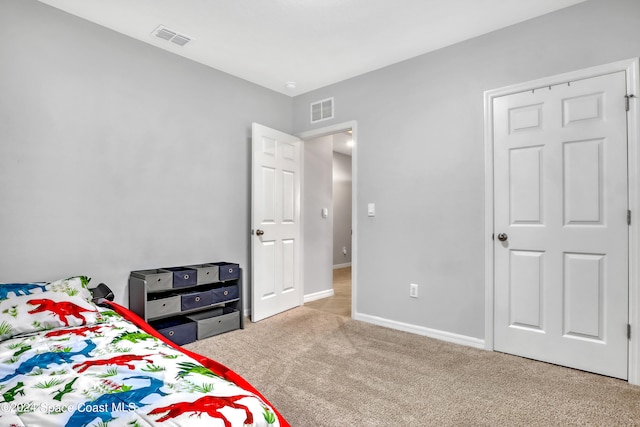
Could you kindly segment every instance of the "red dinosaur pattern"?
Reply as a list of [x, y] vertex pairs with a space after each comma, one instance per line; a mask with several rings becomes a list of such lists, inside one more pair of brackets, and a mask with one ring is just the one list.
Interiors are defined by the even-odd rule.
[[146, 358], [153, 355], [120, 355], [108, 359], [98, 360], [90, 360], [74, 365], [73, 369], [80, 367], [77, 373], [82, 373], [92, 366], [97, 366], [112, 365], [125, 366], [132, 370], [134, 369], [134, 365], [128, 362], [144, 360], [148, 363], [152, 363], [152, 360]]
[[67, 301], [56, 302], [49, 299], [33, 299], [26, 302], [32, 305], [38, 305], [40, 306], [28, 312], [30, 314], [46, 311], [50, 311], [59, 317], [62, 322], [68, 327], [69, 325], [67, 318], [69, 316], [75, 317], [82, 320], [82, 325], [86, 324], [86, 318], [80, 313], [85, 312], [96, 312], [96, 310], [89, 310]]
[[87, 332], [96, 333], [103, 327], [99, 325], [97, 326], [89, 326], [66, 330], [64, 329], [51, 331], [45, 334], [45, 337], [54, 337], [68, 335], [75, 335], [85, 337]]
[[162, 422], [188, 412], [195, 412], [189, 416], [196, 415], [200, 417], [204, 412], [211, 417], [223, 420], [225, 427], [231, 427], [231, 424], [219, 410], [225, 407], [229, 407], [244, 410], [246, 414], [245, 425], [253, 425], [253, 416], [247, 406], [234, 402], [249, 396], [243, 395], [236, 395], [227, 397], [205, 396], [200, 398], [193, 402], [181, 402], [162, 407], [157, 408], [149, 412], [149, 415], [154, 415], [169, 411], [168, 413], [157, 420], [158, 422]]

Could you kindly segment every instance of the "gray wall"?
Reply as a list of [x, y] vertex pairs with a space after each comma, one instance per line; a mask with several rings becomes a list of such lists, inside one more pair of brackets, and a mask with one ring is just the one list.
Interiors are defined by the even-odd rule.
[[[304, 293], [307, 296], [332, 290], [332, 237], [333, 223], [332, 194], [332, 136], [326, 136], [310, 140], [304, 141], [304, 185], [303, 194], [304, 272]], [[328, 218], [323, 218], [321, 214], [323, 208], [328, 208]]]
[[78, 274], [90, 275], [94, 284], [104, 281], [114, 289], [118, 302], [127, 303], [127, 279], [130, 270], [221, 260], [234, 261], [248, 268], [249, 257], [250, 179], [250, 130], [252, 120], [287, 132], [291, 132], [292, 99], [147, 45], [31, 0], [3, 0], [0, 4], [0, 102], [0, 281], [52, 280]]
[[[484, 276], [483, 255], [484, 229], [483, 91], [569, 71], [640, 56], [640, 0], [593, 0], [300, 96], [294, 98], [294, 132], [301, 132], [351, 120], [357, 120], [358, 137], [357, 174], [354, 178], [358, 193], [357, 313], [478, 338], [484, 337]], [[336, 119], [311, 126], [308, 119], [309, 103], [326, 97], [335, 97]], [[409, 298], [409, 283], [420, 284], [420, 299]], [[377, 217], [366, 217], [367, 202], [376, 202]]]
[[[352, 205], [352, 168], [351, 157], [334, 151], [333, 156], [333, 172], [332, 176], [333, 180], [333, 266], [339, 266], [351, 263], [351, 253]], [[346, 254], [343, 253], [343, 248], [346, 248]]]

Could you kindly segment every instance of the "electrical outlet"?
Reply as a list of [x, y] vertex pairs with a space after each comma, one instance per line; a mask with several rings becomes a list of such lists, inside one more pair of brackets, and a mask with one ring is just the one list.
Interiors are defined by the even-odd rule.
[[418, 298], [418, 285], [416, 284], [410, 284], [410, 289], [409, 296], [413, 298]]

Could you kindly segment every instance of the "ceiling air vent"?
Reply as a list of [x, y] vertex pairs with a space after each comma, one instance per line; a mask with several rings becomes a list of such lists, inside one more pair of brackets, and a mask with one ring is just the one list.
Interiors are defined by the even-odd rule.
[[152, 34], [157, 37], [171, 42], [179, 46], [183, 46], [189, 42], [192, 38], [183, 34], [181, 34], [173, 30], [167, 28], [161, 25], [161, 26], [157, 27]]
[[328, 98], [323, 100], [315, 102], [311, 104], [311, 122], [313, 123], [334, 118], [334, 98]]

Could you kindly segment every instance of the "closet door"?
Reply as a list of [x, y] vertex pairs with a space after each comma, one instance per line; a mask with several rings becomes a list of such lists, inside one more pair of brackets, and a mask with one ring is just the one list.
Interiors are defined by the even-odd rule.
[[494, 346], [496, 350], [615, 377], [626, 379], [628, 362], [628, 258], [627, 129], [625, 105], [626, 81], [624, 71], [550, 87], [499, 97], [494, 100], [494, 203], [495, 257]]

